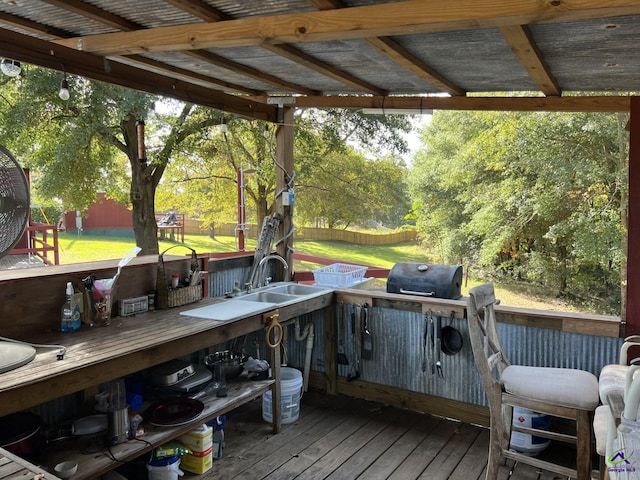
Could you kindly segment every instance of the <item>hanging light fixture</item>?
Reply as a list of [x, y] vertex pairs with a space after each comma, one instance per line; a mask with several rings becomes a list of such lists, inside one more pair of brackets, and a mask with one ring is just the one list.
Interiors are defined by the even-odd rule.
[[226, 118], [223, 118], [220, 127], [221, 131], [223, 134], [227, 134], [228, 132], [228, 128]]
[[0, 64], [0, 70], [6, 75], [10, 77], [17, 77], [21, 73], [22, 69], [20, 62], [12, 59], [3, 58]]
[[69, 88], [69, 84], [65, 73], [60, 85], [60, 89], [59, 90], [58, 95], [63, 101], [67, 101], [70, 97]]

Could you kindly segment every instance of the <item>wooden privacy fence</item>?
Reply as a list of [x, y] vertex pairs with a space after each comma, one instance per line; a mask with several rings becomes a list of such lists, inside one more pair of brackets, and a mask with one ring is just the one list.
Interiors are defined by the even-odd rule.
[[[301, 227], [296, 229], [294, 233], [294, 239], [303, 240], [332, 241], [342, 241], [347, 243], [372, 246], [387, 245], [415, 241], [417, 237], [415, 230], [408, 230], [384, 234], [372, 234], [343, 230], [326, 229]], [[186, 219], [184, 223], [185, 227], [185, 234], [206, 234], [211, 231], [201, 227], [201, 221], [193, 219]], [[213, 234], [223, 236], [235, 236], [236, 224], [218, 224], [213, 229]], [[258, 239], [259, 232], [256, 225], [248, 225], [244, 235], [248, 238]]]

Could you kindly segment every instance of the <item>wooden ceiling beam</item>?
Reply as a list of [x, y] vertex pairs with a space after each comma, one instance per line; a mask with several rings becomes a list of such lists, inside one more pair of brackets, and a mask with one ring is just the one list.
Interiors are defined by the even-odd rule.
[[[374, 37], [374, 38], [363, 39], [381, 53], [402, 67], [415, 74], [432, 85], [451, 95], [463, 95], [465, 92], [433, 69], [424, 62], [419, 59], [402, 47], [394, 40], [389, 37]], [[341, 1], [343, 0], [309, 0], [310, 3], [320, 10], [327, 10], [349, 7]]]
[[[226, 69], [296, 93], [308, 95], [318, 95], [317, 91], [291, 83], [225, 58], [205, 51], [191, 51], [185, 53], [193, 57], [216, 65]], [[100, 22], [117, 29], [127, 31], [138, 30], [144, 30], [144, 26], [126, 20], [91, 5], [74, 0], [43, 0], [64, 9]], [[214, 21], [230, 18], [222, 12], [198, 0], [165, 0], [179, 8], [207, 21]], [[256, 90], [210, 78], [207, 83], [229, 90], [251, 95], [260, 94]], [[173, 67], [169, 64], [163, 64], [167, 66], [163, 71], [176, 73], [189, 81], [188, 77], [202, 81], [204, 76], [192, 71], [192, 75], [187, 74], [188, 70], [177, 67]], [[163, 63], [139, 56], [128, 56], [137, 63], [146, 65], [158, 73]]]
[[200, 0], [163, 0], [177, 8], [189, 13], [195, 17], [207, 22], [214, 22], [218, 21], [231, 20], [232, 18], [220, 10]]
[[184, 52], [194, 58], [199, 59], [237, 73], [284, 89], [288, 92], [294, 92], [306, 95], [319, 95], [318, 91], [298, 85], [294, 83], [286, 81], [278, 77], [257, 70], [213, 53], [201, 49], [196, 51]]
[[329, 10], [334, 9], [343, 8], [347, 7], [342, 0], [308, 0], [309, 3], [319, 10]]
[[561, 95], [561, 89], [551, 72], [542, 55], [534, 41], [528, 27], [523, 25], [511, 25], [509, 26], [500, 26], [499, 30], [514, 52], [528, 72], [531, 78], [535, 81], [542, 93], [548, 96], [557, 96]]
[[[346, 73], [322, 61], [304, 53], [294, 47], [286, 45], [276, 46], [264, 45], [264, 48], [276, 54], [284, 57], [296, 63], [304, 66], [323, 75], [339, 81], [342, 83], [353, 86], [359, 91], [379, 95], [383, 95], [388, 92]], [[224, 20], [229, 20], [232, 18], [217, 9], [210, 8], [207, 12], [203, 12], [198, 16], [203, 20], [209, 22], [214, 22]], [[251, 73], [244, 67], [237, 70], [230, 69], [244, 75], [247, 75], [261, 81], [278, 85], [278, 83], [274, 83], [275, 76], [268, 81], [266, 76], [257, 72]], [[195, 4], [199, 4], [201, 0], [167, 0], [173, 5], [186, 11], [192, 12], [189, 7]], [[299, 93], [310, 94], [304, 91], [301, 91], [299, 85], [294, 88], [289, 89]], [[211, 62], [223, 66], [215, 61], [212, 56]], [[229, 64], [229, 60], [224, 59], [224, 63]], [[317, 91], [311, 95], [317, 94]], [[217, 57], [221, 59], [224, 57]]]
[[384, 95], [389, 92], [372, 84], [349, 74], [327, 63], [308, 55], [296, 48], [290, 45], [272, 45], [266, 44], [262, 46], [271, 52], [289, 59], [290, 60], [325, 76], [332, 78], [344, 84], [349, 85], [362, 92], [378, 95]]
[[45, 25], [26, 19], [2, 12], [0, 12], [0, 22], [14, 27], [20, 31], [24, 31], [33, 34], [44, 35], [51, 38], [71, 38], [71, 33]]
[[[225, 91], [254, 96], [264, 95], [265, 92], [234, 84], [209, 76], [203, 75], [193, 71], [174, 66], [138, 55], [133, 55], [125, 57], [121, 56], [113, 57], [113, 61], [119, 62], [136, 67], [142, 65], [143, 69], [151, 71], [160, 75], [169, 75], [176, 79], [218, 89], [222, 88]], [[21, 30], [25, 30], [37, 34], [43, 34], [53, 39], [70, 38], [71, 34], [65, 31], [51, 28], [45, 25], [21, 19], [22, 18], [0, 13], [0, 21], [15, 26]]]
[[138, 24], [87, 3], [77, 0], [41, 0], [44, 2], [62, 9], [90, 19], [118, 30], [127, 31], [132, 31], [142, 29], [142, 25]]
[[57, 45], [50, 42], [5, 29], [0, 29], [0, 55], [42, 67], [60, 71], [64, 68], [67, 73], [79, 75], [93, 80], [97, 80], [156, 95], [160, 95], [223, 110], [244, 117], [277, 122], [277, 107], [260, 102], [250, 98], [227, 94], [198, 85], [130, 66], [98, 56]]
[[372, 46], [402, 67], [416, 75], [442, 91], [453, 96], [460, 95], [465, 95], [465, 91], [443, 76], [424, 62], [412, 54], [394, 40], [388, 37], [378, 37], [365, 39]]
[[640, 14], [640, 0], [582, 0], [543, 2], [535, 0], [514, 0], [498, 2], [491, 0], [432, 0], [427, 4], [422, 0], [407, 0], [401, 2], [263, 17], [253, 17], [219, 22], [166, 27], [127, 32], [94, 35], [57, 41], [63, 45], [102, 55], [126, 55], [150, 52], [173, 51], [262, 45], [266, 43], [275, 44], [325, 41], [473, 29], [548, 22], [555, 22]]
[[438, 96], [415, 97], [389, 96], [385, 97], [373, 96], [322, 96], [318, 97], [296, 97], [295, 108], [339, 108], [362, 109], [369, 108], [384, 109], [385, 113], [392, 114], [394, 110], [414, 110], [415, 114], [426, 113], [431, 110], [524, 111], [577, 112], [630, 112], [630, 96], [574, 96], [552, 97], [491, 97], [469, 96], [437, 97]]
[[117, 57], [117, 61], [134, 66], [139, 66], [144, 69], [162, 75], [170, 74], [175, 78], [204, 86], [208, 86], [211, 88], [222, 89], [227, 92], [233, 92], [244, 95], [249, 95], [253, 96], [260, 95], [265, 95], [265, 92], [227, 82], [221, 79], [205, 75], [199, 74], [193, 71], [174, 66], [152, 59], [137, 55], [122, 57]]

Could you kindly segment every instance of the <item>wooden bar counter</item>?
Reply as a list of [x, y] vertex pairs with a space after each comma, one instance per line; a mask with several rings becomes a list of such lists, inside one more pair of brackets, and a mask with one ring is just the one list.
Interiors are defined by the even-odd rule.
[[207, 298], [197, 303], [181, 307], [144, 313], [129, 317], [117, 317], [112, 319], [111, 325], [102, 327], [91, 327], [84, 325], [78, 331], [70, 333], [46, 332], [30, 341], [42, 344], [59, 344], [67, 348], [63, 360], [56, 360], [58, 350], [38, 348], [35, 359], [29, 363], [12, 371], [0, 374], [0, 417], [124, 376], [263, 328], [260, 314], [225, 322], [182, 316], [179, 312], [221, 301], [219, 299]]

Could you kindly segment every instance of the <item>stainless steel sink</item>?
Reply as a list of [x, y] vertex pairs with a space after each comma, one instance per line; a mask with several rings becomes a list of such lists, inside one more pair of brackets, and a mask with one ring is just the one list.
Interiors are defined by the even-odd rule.
[[261, 291], [249, 294], [238, 297], [238, 300], [247, 301], [280, 304], [299, 299], [300, 298], [293, 295], [289, 295], [281, 293], [277, 293], [272, 290], [267, 291]]
[[181, 312], [182, 315], [221, 321], [227, 321], [262, 312], [303, 301], [331, 292], [331, 288], [283, 282], [269, 285], [256, 290], [250, 293], [242, 293], [232, 298], [207, 306]]
[[326, 293], [329, 289], [322, 287], [301, 284], [291, 283], [277, 286], [272, 288], [269, 292], [280, 293], [296, 296], [305, 296], [323, 293]]

